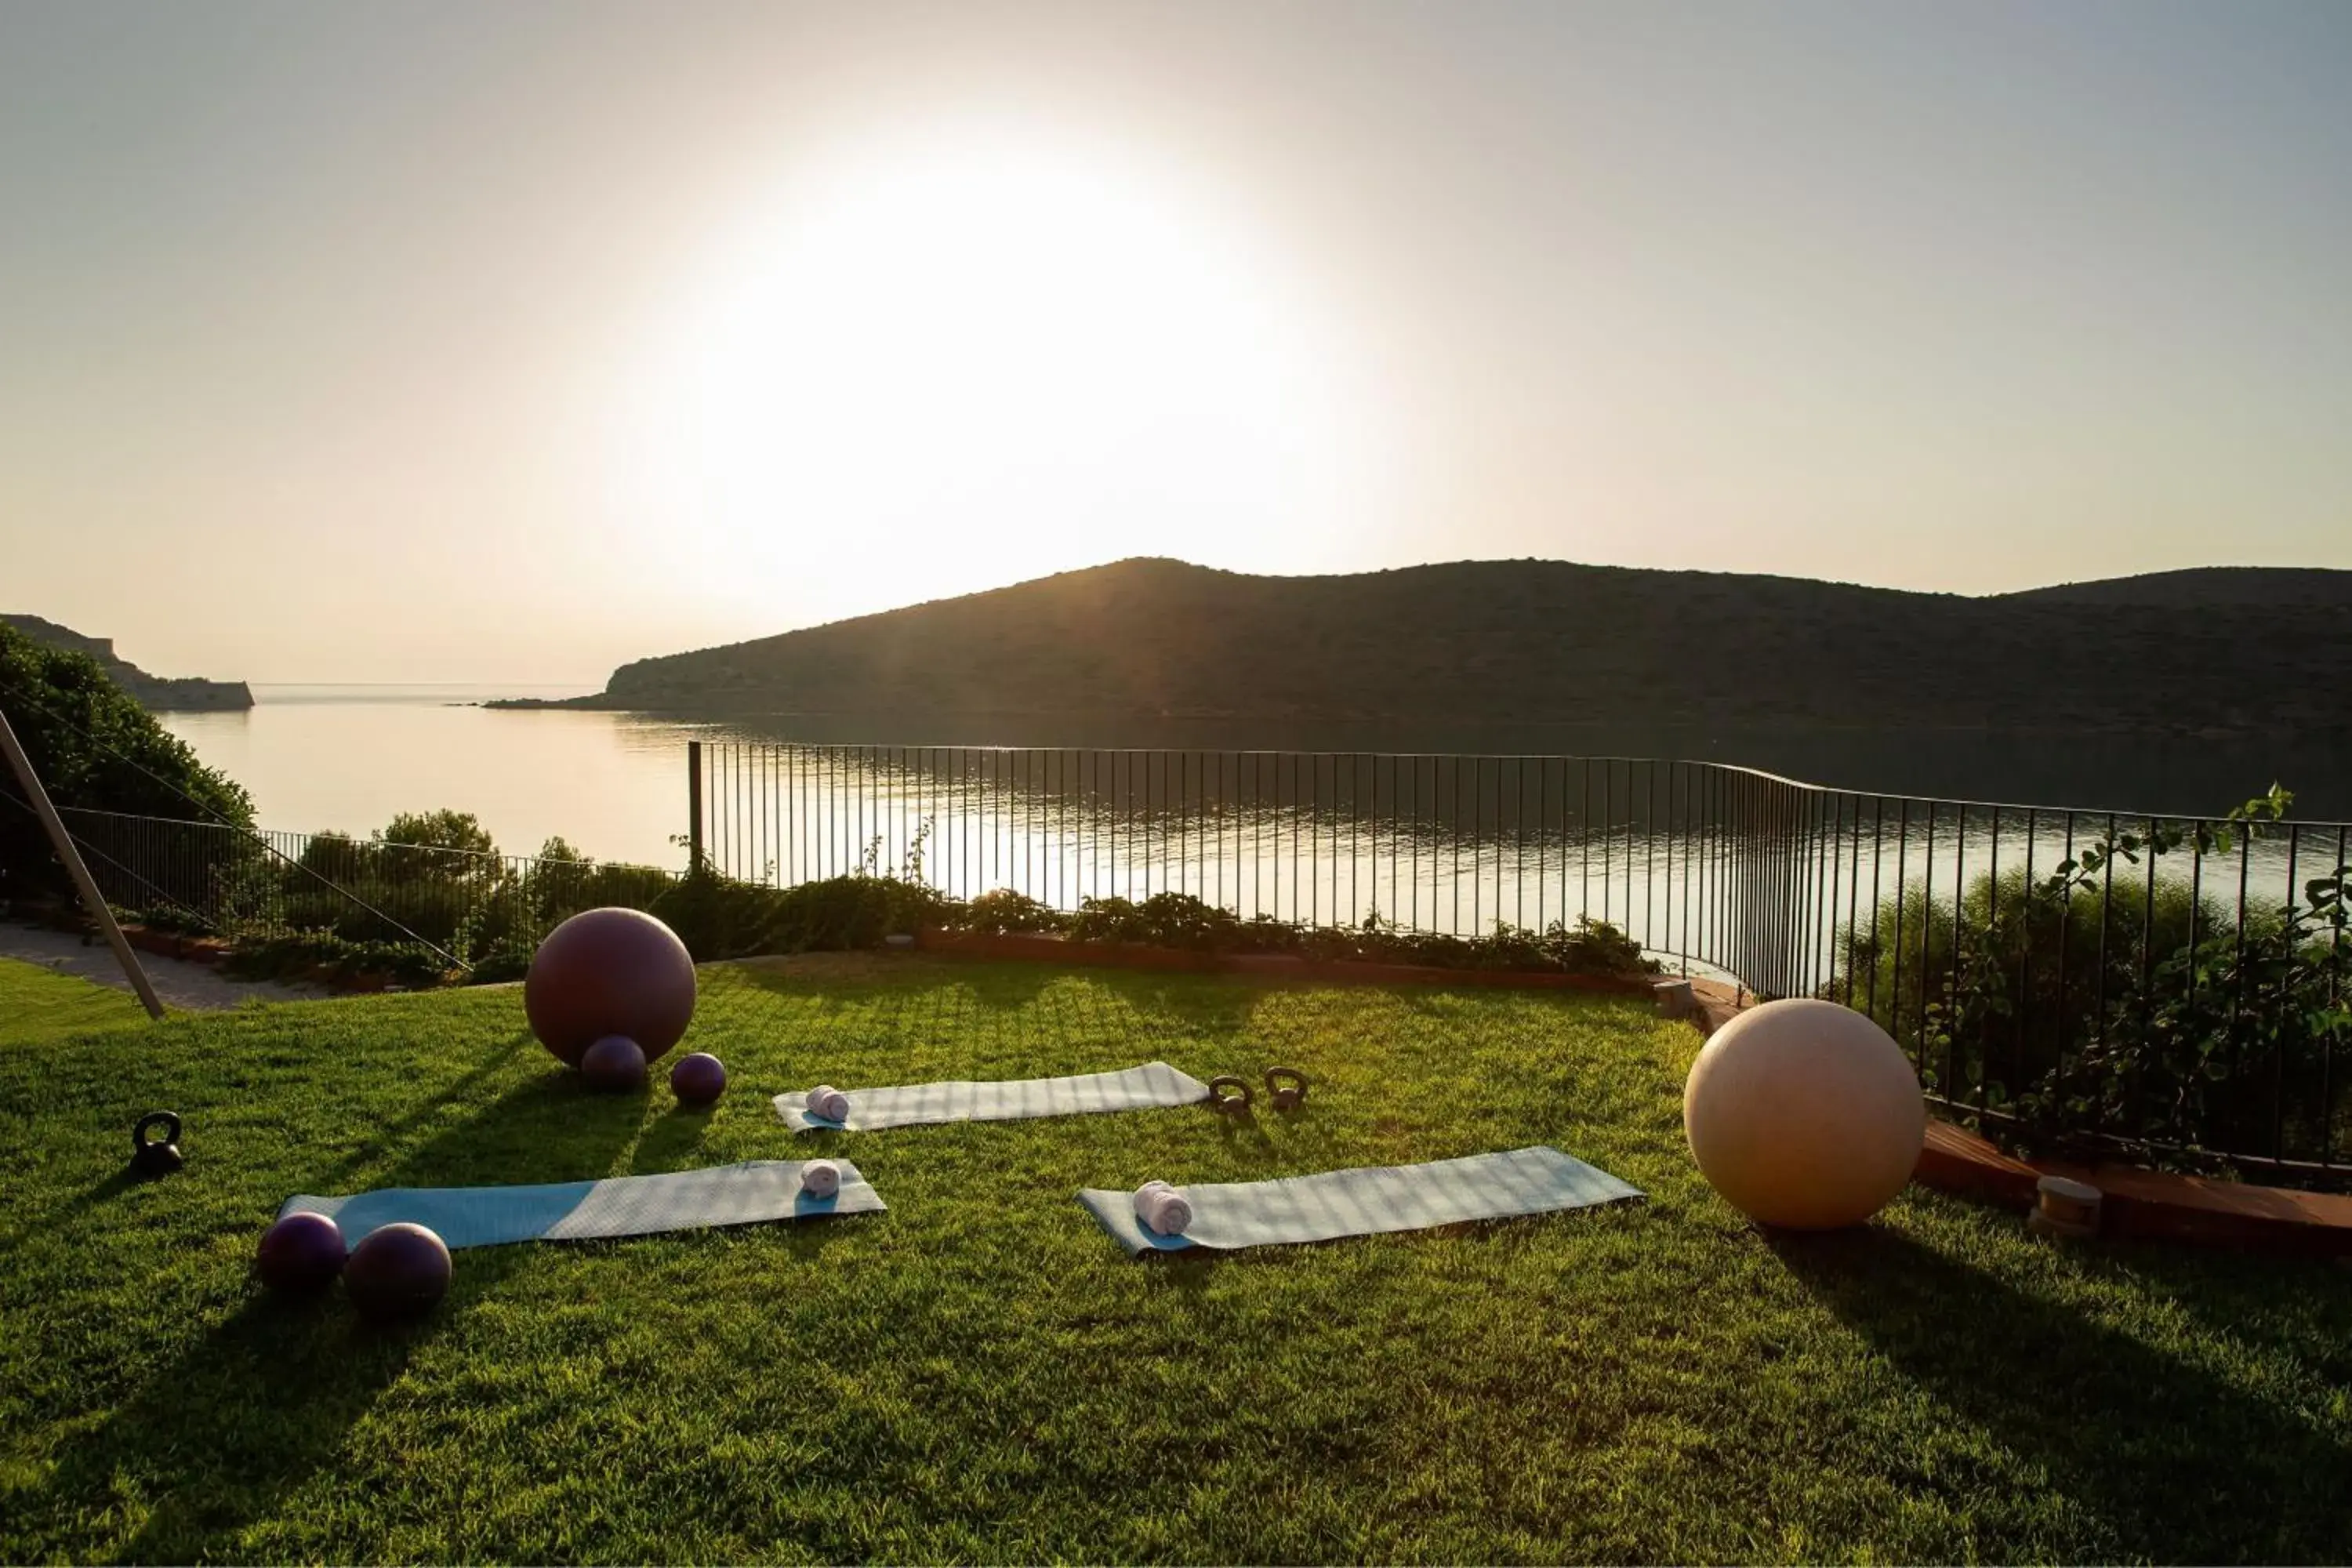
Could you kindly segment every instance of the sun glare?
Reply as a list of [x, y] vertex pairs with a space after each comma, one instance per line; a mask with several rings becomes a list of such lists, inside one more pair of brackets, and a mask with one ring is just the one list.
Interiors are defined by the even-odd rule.
[[968, 133], [938, 143], [873, 148], [801, 173], [758, 221], [730, 236], [672, 342], [672, 363], [636, 408], [640, 495], [700, 549], [697, 592], [770, 604], [779, 586], [812, 572], [863, 574], [876, 607], [1128, 554], [1157, 552], [1274, 571], [1328, 559], [1333, 533], [1349, 528], [1376, 447], [1315, 297], [1242, 228], [1170, 177], [1148, 175], [1108, 156]]

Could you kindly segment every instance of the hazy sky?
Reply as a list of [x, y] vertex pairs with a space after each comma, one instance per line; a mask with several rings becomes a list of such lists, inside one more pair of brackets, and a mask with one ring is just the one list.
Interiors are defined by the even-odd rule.
[[0, 604], [111, 636], [151, 669], [256, 679], [598, 681], [613, 664], [1144, 552], [1279, 573], [1508, 556], [1769, 571], [1968, 592], [2213, 562], [2352, 565], [2352, 3], [1621, 3], [941, 4], [42, 4], [0, 0]]

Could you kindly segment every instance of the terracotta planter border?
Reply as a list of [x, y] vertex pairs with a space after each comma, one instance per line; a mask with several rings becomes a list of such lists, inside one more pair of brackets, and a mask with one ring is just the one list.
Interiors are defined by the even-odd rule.
[[2043, 1176], [2060, 1176], [2089, 1184], [2102, 1193], [2100, 1234], [2105, 1237], [2177, 1241], [2338, 1258], [2352, 1257], [2352, 1196], [2222, 1181], [2112, 1163], [2086, 1164], [2063, 1161], [2018, 1159], [1972, 1131], [1931, 1119], [1915, 1179], [1931, 1186], [2023, 1211], [2036, 1205], [2038, 1184]]

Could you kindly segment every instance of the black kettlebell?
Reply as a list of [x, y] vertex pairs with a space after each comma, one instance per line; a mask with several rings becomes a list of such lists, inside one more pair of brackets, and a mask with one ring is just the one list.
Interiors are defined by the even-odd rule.
[[1275, 1110], [1278, 1112], [1288, 1112], [1297, 1108], [1305, 1100], [1309, 1080], [1302, 1071], [1292, 1068], [1276, 1066], [1266, 1068], [1263, 1076]]
[[[1208, 1105], [1214, 1111], [1230, 1117], [1250, 1114], [1253, 1093], [1247, 1082], [1238, 1077], [1222, 1076], [1211, 1080]], [[1224, 1092], [1228, 1088], [1234, 1092]]]
[[[177, 1142], [182, 1131], [182, 1121], [176, 1113], [158, 1110], [143, 1116], [134, 1127], [131, 1136], [133, 1151], [130, 1163], [133, 1174], [150, 1178], [167, 1175], [182, 1169], [185, 1159]], [[163, 1137], [151, 1141], [147, 1135], [151, 1128], [162, 1128]]]

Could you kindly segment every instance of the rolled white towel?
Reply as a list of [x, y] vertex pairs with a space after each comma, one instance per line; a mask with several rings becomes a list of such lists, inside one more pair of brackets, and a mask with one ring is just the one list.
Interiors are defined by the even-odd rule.
[[1165, 1236], [1179, 1235], [1192, 1225], [1193, 1215], [1189, 1201], [1165, 1181], [1156, 1179], [1143, 1184], [1134, 1194], [1135, 1212], [1141, 1224], [1155, 1234]]
[[838, 1194], [842, 1179], [839, 1166], [827, 1159], [804, 1163], [801, 1174], [801, 1185], [803, 1193], [817, 1198], [831, 1198]]
[[808, 1091], [805, 1100], [806, 1108], [812, 1114], [827, 1121], [845, 1121], [849, 1112], [849, 1100], [845, 1093], [829, 1085], [822, 1085]]

